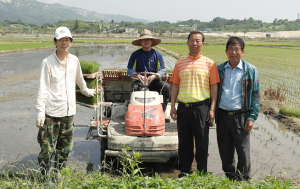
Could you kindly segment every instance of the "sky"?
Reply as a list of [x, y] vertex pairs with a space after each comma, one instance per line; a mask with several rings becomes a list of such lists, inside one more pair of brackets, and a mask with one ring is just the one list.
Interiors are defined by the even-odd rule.
[[109, 14], [124, 15], [136, 18], [144, 19], [150, 21], [168, 21], [172, 23], [182, 20], [196, 19], [202, 21], [210, 21], [217, 17], [228, 19], [237, 19], [241, 20], [250, 18], [251, 17], [256, 20], [260, 20], [264, 22], [271, 23], [275, 18], [280, 19], [296, 20], [300, 11], [300, 0], [153, 0], [149, 1], [137, 0], [37, 0], [37, 1], [50, 4], [57, 3], [72, 7], [76, 7], [104, 14]]

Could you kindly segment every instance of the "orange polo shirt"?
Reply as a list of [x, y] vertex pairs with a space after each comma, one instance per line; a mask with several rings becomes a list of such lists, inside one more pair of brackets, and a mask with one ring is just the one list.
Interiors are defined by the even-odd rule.
[[178, 100], [182, 102], [187, 103], [198, 102], [210, 98], [210, 85], [212, 85], [220, 82], [218, 71], [216, 65], [214, 61], [206, 57], [201, 55], [197, 57], [194, 57], [189, 55], [189, 56], [181, 59], [176, 62], [173, 73], [170, 81], [174, 83], [179, 85]]

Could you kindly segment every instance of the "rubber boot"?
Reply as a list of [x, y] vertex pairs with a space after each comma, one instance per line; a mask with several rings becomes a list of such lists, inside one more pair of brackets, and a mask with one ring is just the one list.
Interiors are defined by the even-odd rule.
[[169, 100], [169, 98], [164, 98], [163, 101], [162, 105], [164, 113], [165, 113], [165, 122], [170, 122], [170, 118], [167, 118], [166, 111]]

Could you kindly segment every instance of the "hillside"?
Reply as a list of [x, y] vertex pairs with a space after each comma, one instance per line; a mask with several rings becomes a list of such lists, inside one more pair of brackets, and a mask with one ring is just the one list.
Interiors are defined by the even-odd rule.
[[45, 23], [52, 23], [57, 22], [60, 20], [64, 21], [69, 20], [75, 20], [99, 22], [102, 20], [104, 22], [109, 22], [113, 19], [115, 23], [116, 22], [126, 21], [131, 22], [142, 22], [146, 23], [149, 21], [141, 19], [137, 19], [130, 17], [122, 15], [108, 15], [86, 10], [84, 9], [73, 7], [69, 7], [58, 3], [52, 4], [48, 4], [36, 1], [37, 0], [0, 0], [0, 21], [11, 20], [16, 21], [20, 19], [25, 23], [30, 23], [38, 25], [41, 25]]

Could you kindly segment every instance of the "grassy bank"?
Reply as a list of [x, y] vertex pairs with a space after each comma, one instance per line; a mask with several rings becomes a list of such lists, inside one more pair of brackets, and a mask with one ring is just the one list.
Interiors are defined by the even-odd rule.
[[99, 170], [95, 170], [91, 173], [80, 171], [80, 167], [69, 167], [65, 168], [61, 171], [57, 170], [50, 171], [46, 176], [42, 176], [39, 171], [35, 162], [32, 162], [26, 165], [18, 163], [14, 164], [4, 164], [0, 161], [0, 188], [125, 188], [166, 188], [170, 189], [193, 188], [245, 188], [249, 189], [260, 188], [264, 189], [277, 188], [297, 188], [300, 180], [294, 179], [290, 179], [278, 178], [267, 176], [262, 180], [240, 181], [231, 181], [225, 178], [215, 177], [210, 173], [200, 174], [197, 172], [179, 179], [163, 178], [156, 173], [152, 176], [144, 175], [138, 159], [141, 155], [135, 152], [133, 156], [129, 156], [125, 149], [123, 150], [124, 154], [120, 163], [122, 165], [120, 169], [112, 169], [110, 164], [102, 165], [106, 168], [106, 172], [102, 172]]
[[[49, 37], [9, 37], [1, 38], [0, 36], [0, 51], [4, 51], [24, 49], [30, 49], [46, 47], [53, 47], [53, 38]], [[99, 44], [107, 43], [112, 44], [131, 44], [132, 39], [126, 39], [118, 38], [120, 39], [104, 38], [74, 38], [73, 44], [84, 44], [88, 43]], [[272, 42], [266, 41], [256, 42], [251, 41], [247, 42], [247, 46], [254, 46], [275, 47], [298, 48], [300, 48], [300, 43], [291, 41], [281, 42]], [[186, 39], [182, 38], [183, 39], [170, 40], [166, 40], [162, 39], [161, 44], [166, 44], [173, 45], [171, 44], [180, 45], [186, 45]], [[207, 45], [220, 45], [222, 46], [226, 44], [226, 37], [223, 41], [211, 39], [208, 39], [206, 42]]]

